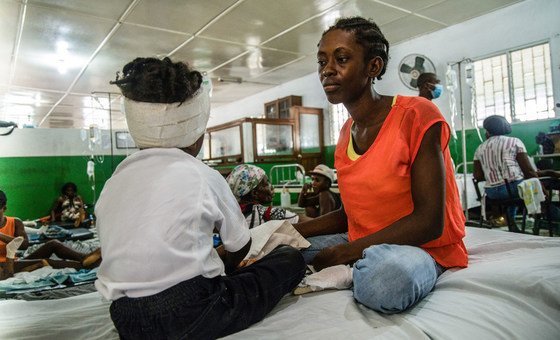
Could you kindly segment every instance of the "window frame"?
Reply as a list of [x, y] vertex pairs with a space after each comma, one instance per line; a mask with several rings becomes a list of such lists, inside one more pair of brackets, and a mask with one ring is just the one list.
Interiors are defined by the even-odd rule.
[[[550, 39], [544, 39], [510, 48], [484, 55], [475, 58], [471, 58], [472, 63], [479, 61], [496, 57], [505, 54], [507, 63], [508, 86], [510, 109], [511, 123], [520, 123], [551, 120], [560, 118], [553, 106], [552, 109], [554, 116], [552, 117], [540, 119], [520, 120], [516, 115], [513, 75], [512, 58], [512, 53], [526, 49], [536, 47], [536, 46], [548, 44], [550, 67], [552, 83], [551, 82], [553, 100], [554, 102], [555, 87], [554, 89], [553, 67], [551, 51], [551, 43]], [[479, 118], [477, 124], [479, 128], [482, 127], [482, 122], [484, 119]], [[487, 115], [483, 118], [489, 117]]]

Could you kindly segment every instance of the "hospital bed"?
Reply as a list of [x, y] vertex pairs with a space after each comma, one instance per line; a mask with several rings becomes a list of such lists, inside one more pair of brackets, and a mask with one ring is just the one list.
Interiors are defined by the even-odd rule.
[[[374, 312], [355, 302], [351, 290], [335, 290], [312, 293], [300, 296], [286, 295], [265, 319], [246, 330], [226, 337], [230, 339], [424, 339], [560, 339], [560, 239], [510, 233], [501, 231], [468, 227], [465, 241], [469, 254], [469, 268], [447, 271], [439, 278], [435, 289], [422, 301], [405, 312], [394, 315], [386, 315]], [[34, 301], [0, 300], [0, 339], [118, 339], [109, 316], [109, 302], [103, 301], [97, 292], [56, 300]]]
[[[307, 175], [305, 169], [302, 165], [294, 163], [295, 164], [284, 164], [272, 166], [269, 172], [269, 180], [276, 192], [279, 192], [285, 188], [291, 193], [300, 193], [304, 183], [311, 183], [311, 177]], [[331, 186], [331, 190], [338, 193], [338, 184], [336, 181]], [[333, 170], [336, 178], [336, 169]]]

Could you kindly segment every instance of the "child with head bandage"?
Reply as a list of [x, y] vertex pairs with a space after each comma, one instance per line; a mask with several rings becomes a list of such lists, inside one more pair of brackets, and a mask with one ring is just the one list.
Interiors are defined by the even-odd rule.
[[[173, 62], [168, 58], [138, 58], [124, 66], [122, 74], [114, 82], [123, 92], [123, 108], [131, 135], [140, 150], [125, 159], [106, 183], [95, 208], [103, 258], [96, 284], [98, 291], [112, 302], [109, 312], [121, 338], [141, 339], [152, 338], [218, 338], [242, 330], [259, 321], [289, 292], [301, 281], [305, 271], [304, 261], [298, 250], [283, 245], [248, 267], [236, 269], [250, 248], [251, 240], [247, 224], [229, 187], [221, 175], [196, 158], [201, 148], [210, 110], [209, 89], [203, 83], [203, 76], [183, 62]], [[222, 259], [213, 246], [213, 229], [219, 232], [225, 251]]]

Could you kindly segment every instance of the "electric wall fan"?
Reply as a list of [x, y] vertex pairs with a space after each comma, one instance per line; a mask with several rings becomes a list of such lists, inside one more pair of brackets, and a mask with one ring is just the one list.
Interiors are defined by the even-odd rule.
[[413, 90], [417, 89], [417, 80], [420, 74], [430, 72], [435, 74], [435, 69], [434, 65], [430, 59], [423, 55], [419, 54], [411, 54], [404, 57], [401, 61], [399, 67], [399, 76], [404, 85]]

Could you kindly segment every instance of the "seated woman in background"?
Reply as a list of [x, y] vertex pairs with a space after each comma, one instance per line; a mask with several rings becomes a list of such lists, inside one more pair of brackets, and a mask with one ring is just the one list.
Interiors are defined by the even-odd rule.
[[[505, 136], [512, 131], [510, 123], [502, 116], [494, 115], [486, 118], [483, 123], [483, 127], [486, 131], [486, 139], [476, 150], [474, 155], [473, 170], [473, 176], [476, 180], [485, 181], [485, 192], [488, 198], [501, 200], [499, 199], [519, 198], [517, 185], [526, 179], [535, 177], [548, 176], [558, 178], [560, 173], [552, 170], [538, 170], [533, 167], [530, 160], [524, 143], [519, 139], [515, 137]], [[513, 230], [518, 231], [513, 221], [518, 207], [508, 207], [507, 213], [509, 221], [512, 223]], [[505, 180], [507, 180], [509, 188], [506, 187]]]
[[[87, 268], [91, 268], [99, 264], [101, 257], [100, 249], [98, 249], [89, 254], [80, 253], [56, 240], [48, 241], [23, 259], [15, 259], [15, 252], [19, 249], [27, 249], [28, 245], [28, 237], [25, 231], [23, 223], [20, 219], [12, 217], [5, 216], [5, 212], [7, 208], [7, 198], [4, 192], [0, 190], [0, 264], [8, 264], [11, 268], [8, 270], [12, 273], [23, 271], [30, 271], [48, 265], [54, 268], [73, 268], [78, 269]], [[60, 258], [60, 260], [49, 259], [53, 254]]]
[[76, 184], [71, 182], [68, 182], [63, 185], [61, 189], [61, 194], [55, 202], [51, 211], [51, 221], [73, 222], [76, 227], [80, 225], [85, 218], [85, 213], [84, 204], [81, 196], [77, 194], [78, 190]]
[[[304, 184], [298, 199], [298, 206], [305, 208], [306, 216], [314, 218], [325, 214], [337, 209], [341, 206], [340, 196], [330, 190], [332, 184], [334, 183], [335, 179], [334, 171], [324, 164], [320, 164], [312, 171], [308, 173], [312, 176], [312, 184]], [[313, 192], [309, 192], [309, 188], [313, 188]]]
[[293, 224], [301, 220], [299, 215], [281, 208], [269, 206], [273, 199], [274, 193], [273, 189], [264, 170], [257, 166], [246, 164], [236, 166], [226, 179], [235, 197], [239, 203], [243, 214], [246, 218], [250, 229], [270, 220], [287, 220]]

